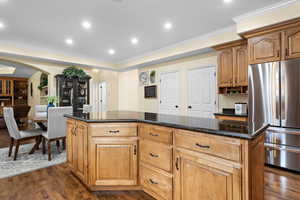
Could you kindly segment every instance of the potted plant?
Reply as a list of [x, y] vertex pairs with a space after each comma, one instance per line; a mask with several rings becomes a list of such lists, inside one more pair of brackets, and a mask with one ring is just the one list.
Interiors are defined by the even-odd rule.
[[50, 96], [47, 98], [48, 104], [48, 108], [51, 107], [55, 107], [55, 103], [57, 103], [57, 97], [55, 96]]
[[67, 78], [71, 78], [70, 79], [75, 77], [82, 78], [88, 77], [88, 75], [84, 72], [85, 71], [74, 66], [70, 66], [72, 67], [69, 67], [63, 70], [63, 76], [64, 74]]
[[155, 79], [156, 71], [154, 70], [150, 72], [150, 81], [152, 84], [155, 83]]

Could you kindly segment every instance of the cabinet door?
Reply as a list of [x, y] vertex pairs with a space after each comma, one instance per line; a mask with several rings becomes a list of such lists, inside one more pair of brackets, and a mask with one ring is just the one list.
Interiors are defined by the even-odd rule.
[[[197, 156], [194, 153], [190, 155], [176, 151], [175, 156], [175, 185], [174, 196], [176, 200], [206, 199], [213, 200], [241, 200], [241, 170], [226, 165], [219, 162], [215, 162], [211, 161], [212, 159], [207, 160], [203, 159], [201, 155]], [[217, 158], [213, 160], [217, 160]]]
[[275, 32], [277, 33], [266, 34], [266, 35], [250, 38], [248, 41], [249, 59], [249, 63], [252, 64], [269, 62], [276, 61], [280, 61], [281, 59], [281, 32]]
[[296, 28], [291, 28], [284, 32], [284, 51], [285, 59], [300, 58], [300, 27], [294, 27]]
[[67, 146], [67, 162], [69, 166], [71, 169], [75, 169], [75, 163], [73, 157], [74, 159], [73, 152], [74, 154], [73, 150], [74, 136], [74, 120], [68, 120], [67, 123], [67, 131], [66, 136], [67, 134], [67, 140], [66, 144]]
[[90, 156], [91, 163], [90, 168], [91, 185], [106, 186], [124, 186], [137, 185], [137, 138], [115, 138], [93, 137], [92, 140]]
[[218, 73], [219, 87], [228, 87], [232, 86], [233, 72], [233, 55], [232, 48], [228, 48], [230, 49], [226, 49], [219, 52], [218, 59]]
[[248, 53], [247, 46], [248, 45], [244, 45], [242, 46], [234, 47], [233, 50], [233, 63], [234, 61], [233, 68], [233, 86], [237, 87], [238, 86], [247, 86], [248, 84], [248, 58], [247, 51]]
[[88, 160], [87, 155], [88, 157], [87, 150], [87, 133], [88, 135], [87, 127], [85, 124], [78, 122], [76, 122], [74, 131], [73, 144], [72, 146], [73, 158], [75, 166], [75, 171], [74, 171], [78, 177], [82, 180], [86, 181], [87, 176], [87, 162]]

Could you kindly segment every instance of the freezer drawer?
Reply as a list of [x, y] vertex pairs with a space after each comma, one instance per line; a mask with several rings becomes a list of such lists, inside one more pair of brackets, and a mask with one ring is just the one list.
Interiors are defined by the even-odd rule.
[[296, 130], [278, 129], [273, 129], [269, 128], [266, 132], [265, 139], [265, 143], [275, 144], [280, 145], [290, 146], [297, 147], [300, 149], [300, 130]]
[[275, 166], [284, 168], [295, 171], [300, 172], [300, 149], [298, 148], [293, 148], [281, 145], [277, 145], [265, 143], [265, 147], [266, 151], [265, 152], [266, 164], [273, 165]]

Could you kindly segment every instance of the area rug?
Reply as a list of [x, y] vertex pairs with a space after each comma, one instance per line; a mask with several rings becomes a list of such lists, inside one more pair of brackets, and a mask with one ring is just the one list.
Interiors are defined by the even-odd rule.
[[[33, 146], [33, 144], [26, 144], [20, 146], [18, 156], [16, 161], [13, 161], [13, 156], [9, 157], [8, 158], [8, 154], [9, 148], [1, 148], [0, 151], [0, 179], [9, 177], [28, 172], [51, 166], [60, 164], [66, 162], [66, 153], [64, 150], [62, 153], [58, 153], [55, 144], [52, 148], [52, 160], [48, 162], [48, 155], [46, 154], [42, 154], [42, 152], [41, 147], [39, 150], [35, 151], [35, 153], [30, 155], [28, 154]], [[14, 150], [13, 148], [13, 152], [14, 154]]]

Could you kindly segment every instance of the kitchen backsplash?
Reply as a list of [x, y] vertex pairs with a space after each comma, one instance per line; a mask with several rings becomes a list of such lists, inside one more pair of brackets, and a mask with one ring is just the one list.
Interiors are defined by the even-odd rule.
[[233, 94], [231, 95], [218, 95], [219, 97], [219, 112], [222, 112], [222, 109], [225, 108], [234, 108], [235, 103], [239, 103], [240, 102], [244, 103], [248, 103], [248, 95], [242, 94]]

